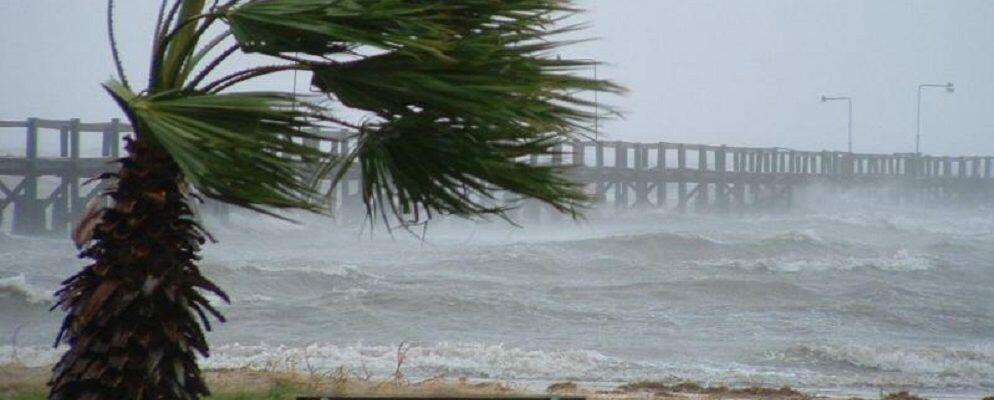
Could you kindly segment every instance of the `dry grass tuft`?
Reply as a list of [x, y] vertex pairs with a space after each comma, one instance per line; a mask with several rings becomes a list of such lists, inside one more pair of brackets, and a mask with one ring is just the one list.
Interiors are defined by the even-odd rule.
[[928, 400], [928, 399], [918, 396], [911, 394], [907, 391], [901, 391], [894, 393], [890, 393], [884, 396], [881, 400]]
[[47, 388], [46, 384], [50, 371], [48, 368], [36, 368], [26, 367], [18, 363], [12, 363], [8, 364], [0, 364], [0, 398], [5, 399], [24, 399], [43, 398], [47, 396]]
[[576, 383], [569, 381], [565, 382], [559, 382], [551, 384], [546, 388], [546, 393], [578, 393], [579, 389], [578, 385]]
[[670, 385], [664, 382], [656, 381], [648, 381], [644, 380], [640, 381], [632, 382], [622, 385], [617, 388], [618, 392], [626, 393], [639, 392], [653, 392], [670, 391]]
[[[259, 399], [291, 399], [303, 395], [434, 395], [459, 396], [520, 394], [521, 389], [504, 382], [488, 382], [474, 383], [464, 378], [450, 379], [440, 376], [413, 382], [396, 373], [386, 379], [378, 379], [368, 376], [358, 376], [343, 368], [330, 373], [306, 372], [290, 372], [275, 370], [259, 370], [246, 368], [205, 370], [204, 375], [214, 395], [211, 399], [240, 399], [244, 400]], [[50, 374], [50, 368], [30, 368], [14, 364], [0, 365], [0, 399], [32, 400], [45, 398], [47, 394], [46, 383]]]
[[[605, 392], [599, 392], [599, 394], [621, 394], [650, 393], [656, 397], [686, 397], [686, 395], [706, 396], [710, 398], [751, 398], [774, 399], [808, 399], [812, 397], [787, 386], [778, 389], [754, 386], [743, 388], [732, 388], [725, 386], [706, 386], [693, 382], [684, 382], [670, 383], [658, 381], [638, 381], [619, 386], [615, 391]], [[914, 399], [889, 399], [893, 400], [916, 400]]]

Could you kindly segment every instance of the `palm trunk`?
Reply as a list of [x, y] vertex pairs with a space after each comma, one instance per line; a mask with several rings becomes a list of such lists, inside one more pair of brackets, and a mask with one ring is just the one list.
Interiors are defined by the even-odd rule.
[[70, 347], [53, 369], [49, 399], [197, 399], [209, 393], [196, 362], [196, 352], [206, 356], [208, 348], [200, 322], [209, 330], [208, 312], [224, 320], [199, 291], [206, 290], [227, 300], [227, 296], [200, 273], [195, 263], [199, 249], [209, 235], [196, 223], [181, 182], [181, 174], [175, 162], [163, 151], [140, 140], [127, 143], [129, 155], [119, 160], [121, 165], [115, 184], [106, 194], [113, 205], [103, 210], [80, 257], [93, 260], [81, 272], [66, 280], [57, 295], [59, 304], [67, 313], [56, 343], [64, 342]]

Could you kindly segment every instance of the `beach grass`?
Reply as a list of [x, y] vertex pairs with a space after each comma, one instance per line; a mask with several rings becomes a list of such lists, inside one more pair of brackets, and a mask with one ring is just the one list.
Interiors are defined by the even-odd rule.
[[[464, 379], [447, 379], [436, 377], [412, 382], [399, 374], [387, 379], [354, 376], [342, 370], [327, 374], [246, 369], [205, 370], [204, 375], [213, 393], [208, 399], [215, 400], [281, 400], [310, 395], [497, 395], [521, 393], [524, 391], [502, 382], [470, 382]], [[41, 400], [47, 397], [47, 381], [50, 372], [50, 368], [28, 367], [12, 364], [0, 365], [0, 400]]]

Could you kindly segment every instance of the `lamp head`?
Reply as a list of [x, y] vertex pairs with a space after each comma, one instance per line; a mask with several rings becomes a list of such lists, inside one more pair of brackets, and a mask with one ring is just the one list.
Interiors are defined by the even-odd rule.
[[825, 95], [821, 96], [821, 102], [827, 102], [828, 100], [828, 99]]
[[953, 93], [955, 90], [953, 83], [949, 82], [946, 86], [946, 91], [950, 93]]

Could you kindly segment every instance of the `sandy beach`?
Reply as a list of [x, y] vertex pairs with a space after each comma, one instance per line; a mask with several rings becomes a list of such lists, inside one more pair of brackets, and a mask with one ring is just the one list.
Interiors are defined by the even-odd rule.
[[[439, 376], [422, 379], [409, 379], [400, 372], [389, 379], [358, 375], [343, 368], [332, 373], [267, 371], [240, 368], [236, 369], [206, 370], [205, 374], [213, 392], [212, 399], [234, 399], [251, 400], [256, 399], [279, 400], [311, 395], [342, 395], [441, 396], [504, 396], [549, 394], [584, 396], [592, 400], [724, 400], [738, 399], [751, 400], [879, 399], [886, 400], [982, 399], [981, 398], [948, 394], [937, 397], [927, 397], [906, 391], [890, 392], [881, 391], [871, 396], [861, 397], [842, 393], [828, 394], [804, 391], [786, 386], [778, 388], [764, 387], [734, 387], [674, 381], [639, 381], [607, 387], [603, 385], [587, 385], [570, 382], [554, 382], [542, 388], [532, 384], [498, 381], [476, 380]], [[0, 399], [32, 400], [45, 398], [49, 369], [45, 367], [30, 367], [8, 364], [0, 366]], [[993, 399], [989, 395], [982, 400]]]

